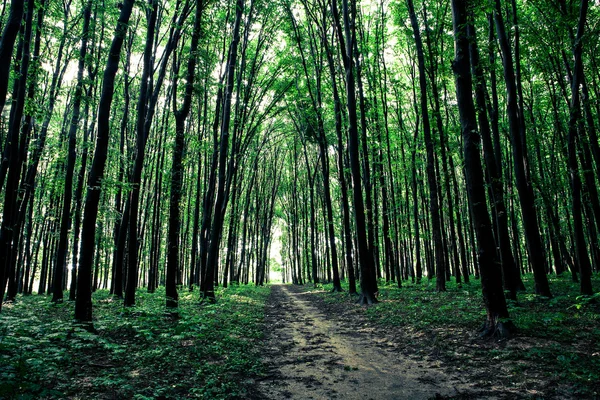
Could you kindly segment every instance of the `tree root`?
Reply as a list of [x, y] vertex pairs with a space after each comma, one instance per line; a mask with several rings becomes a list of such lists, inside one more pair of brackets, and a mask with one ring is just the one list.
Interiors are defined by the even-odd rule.
[[362, 292], [359, 296], [358, 300], [356, 301], [362, 306], [366, 306], [375, 304], [379, 302], [379, 301], [374, 294]]
[[492, 321], [487, 320], [479, 330], [481, 338], [490, 338], [500, 340], [504, 340], [509, 339], [515, 335], [517, 329], [513, 322], [509, 320], [500, 321], [499, 318], [494, 318], [494, 320]]

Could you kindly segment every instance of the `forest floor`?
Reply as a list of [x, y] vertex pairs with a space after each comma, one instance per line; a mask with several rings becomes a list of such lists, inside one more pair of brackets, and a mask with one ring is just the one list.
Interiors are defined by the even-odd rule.
[[442, 395], [457, 395], [469, 387], [456, 374], [450, 375], [443, 372], [435, 362], [415, 360], [399, 356], [394, 350], [397, 346], [375, 330], [366, 320], [358, 308], [340, 309], [327, 304], [316, 294], [303, 291], [299, 286], [275, 285], [272, 289], [266, 312], [266, 350], [263, 356], [269, 368], [267, 374], [259, 385], [260, 392], [255, 394], [258, 399], [427, 399]]
[[53, 305], [47, 295], [19, 296], [16, 303], [5, 303], [0, 316], [0, 400], [64, 400], [111, 400], [248, 399], [247, 388], [252, 380], [248, 378], [261, 372], [260, 353], [265, 303], [270, 291], [269, 287], [256, 287], [248, 285], [217, 290], [217, 304], [201, 303], [198, 291], [180, 290], [178, 316], [166, 311], [164, 287], [151, 294], [144, 289], [137, 290], [135, 307], [124, 308], [122, 300], [114, 298], [105, 289], [94, 292], [94, 334], [73, 322], [74, 303], [68, 301]]
[[[511, 317], [518, 329], [516, 336], [507, 340], [481, 339], [477, 332], [485, 316], [479, 280], [460, 285], [448, 281], [446, 292], [436, 292], [434, 281], [403, 282], [401, 289], [392, 283], [379, 282], [379, 304], [361, 308], [347, 291], [332, 294], [332, 285], [248, 285], [217, 289], [217, 303], [201, 302], [198, 291], [180, 290], [178, 315], [166, 312], [164, 287], [151, 294], [139, 288], [135, 307], [123, 308], [123, 302], [102, 289], [94, 293], [94, 333], [73, 322], [74, 302], [52, 303], [47, 295], [19, 296], [15, 303], [5, 303], [0, 314], [0, 400], [24, 399], [165, 400], [193, 399], [212, 400], [351, 399], [372, 400], [435, 399], [600, 399], [600, 292], [591, 297], [580, 296], [578, 285], [565, 276], [550, 276], [553, 299], [534, 295], [532, 275], [523, 276], [527, 292], [518, 293], [518, 301], [508, 303]], [[600, 275], [594, 275], [593, 288], [600, 288]]]
[[[579, 325], [590, 316], [582, 308], [597, 315], [598, 303], [572, 305], [567, 311], [562, 307], [568, 296], [559, 296], [553, 300], [541, 300], [535, 295], [522, 295], [521, 304], [511, 304], [511, 310], [522, 328], [516, 336], [508, 340], [482, 339], [477, 333], [477, 320], [483, 321], [483, 314], [475, 310], [480, 301], [480, 292], [471, 287], [450, 289], [448, 294], [435, 293], [425, 284], [405, 287], [399, 290], [391, 286], [380, 288], [380, 304], [366, 308], [359, 306], [353, 297], [342, 293], [329, 293], [330, 286], [315, 288], [305, 286], [273, 285], [265, 310], [265, 343], [263, 351], [264, 375], [258, 379], [257, 390], [251, 396], [256, 399], [556, 399], [599, 399], [600, 383], [597, 378], [600, 373], [600, 332], [596, 317], [588, 328]], [[560, 311], [540, 312], [558, 306]], [[577, 334], [568, 331], [567, 327], [577, 330]]]

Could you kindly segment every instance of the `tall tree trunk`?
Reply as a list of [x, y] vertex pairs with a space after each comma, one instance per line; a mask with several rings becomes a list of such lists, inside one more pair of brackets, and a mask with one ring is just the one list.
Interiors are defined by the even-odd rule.
[[73, 111], [70, 121], [68, 139], [67, 162], [64, 181], [63, 207], [58, 246], [57, 253], [57, 261], [55, 269], [54, 280], [53, 302], [60, 302], [63, 298], [62, 282], [63, 278], [63, 272], [66, 268], [68, 237], [68, 231], [71, 225], [71, 212], [73, 188], [73, 181], [76, 157], [76, 137], [79, 123], [81, 104], [83, 93], [83, 76], [87, 51], [88, 36], [91, 16], [91, 1], [86, 1], [83, 12], [84, 19], [83, 23], [81, 45], [79, 55], [77, 82], [74, 95]]
[[500, 0], [495, 0], [494, 17], [498, 39], [503, 58], [504, 74], [507, 93], [507, 108], [516, 182], [520, 201], [529, 257], [534, 273], [536, 293], [544, 296], [551, 297], [547, 276], [547, 267], [540, 234], [534, 194], [528, 170], [528, 163], [523, 116], [518, 104], [518, 97], [513, 58], [506, 32], [504, 21], [502, 15], [502, 9]]
[[[176, 281], [176, 276], [180, 262], [179, 258], [180, 214], [180, 205], [182, 192], [183, 174], [183, 157], [185, 149], [185, 122], [190, 112], [196, 65], [196, 54], [198, 46], [203, 9], [203, 0], [197, 0], [192, 38], [190, 48], [190, 56], [187, 63], [186, 80], [183, 103], [180, 109], [175, 111], [176, 132], [171, 173], [171, 190], [169, 216], [169, 228], [167, 242], [166, 298], [166, 308], [176, 308], [178, 304], [178, 297]], [[173, 91], [174, 95], [178, 92], [176, 86]], [[173, 101], [174, 108], [178, 102]]]
[[573, 46], [574, 65], [571, 86], [571, 95], [569, 124], [568, 147], [568, 161], [570, 180], [572, 193], [572, 205], [574, 236], [576, 255], [575, 261], [579, 268], [580, 276], [580, 290], [583, 295], [593, 295], [591, 279], [591, 266], [584, 235], [582, 202], [581, 195], [582, 188], [577, 157], [577, 150], [578, 132], [580, 128], [579, 124], [584, 124], [581, 120], [581, 112], [579, 91], [583, 76], [582, 49], [582, 38], [584, 31], [589, 0], [581, 0], [580, 4], [579, 19], [577, 32]]
[[[355, 76], [355, 83], [357, 91], [357, 96], [360, 120], [359, 155], [361, 162], [365, 199], [364, 203], [366, 215], [367, 235], [369, 256], [373, 259], [373, 267], [372, 272], [374, 275], [372, 281], [374, 286], [373, 289], [377, 293], [377, 280], [380, 276], [379, 255], [377, 239], [377, 208], [373, 207], [374, 198], [376, 198], [377, 192], [373, 190], [373, 181], [371, 177], [370, 156], [367, 140], [368, 123], [367, 122], [367, 101], [363, 86], [361, 58], [356, 37], [356, 27], [361, 23], [356, 21], [359, 15], [354, 8], [351, 12], [354, 22], [351, 29], [353, 40], [352, 39]], [[362, 151], [362, 159], [360, 156], [361, 149]], [[354, 3], [352, 7], [356, 8]]]
[[214, 199], [219, 157], [218, 129], [220, 125], [222, 117], [222, 113], [221, 108], [223, 104], [223, 98], [222, 79], [225, 77], [221, 78], [216, 100], [215, 115], [212, 128], [213, 138], [213, 148], [209, 174], [203, 199], [203, 211], [202, 222], [200, 230], [200, 266], [202, 280], [201, 281], [201, 291], [203, 291], [205, 281], [204, 277], [206, 274], [208, 253], [210, 246], [210, 235], [213, 211]]
[[[197, 172], [196, 193], [194, 205], [194, 220], [192, 230], [192, 251], [190, 263], [190, 277], [189, 290], [192, 291], [194, 284], [198, 284], [200, 276], [198, 246], [199, 241], [200, 219], [201, 194], [202, 182], [202, 152], [198, 151], [198, 165]], [[198, 111], [198, 119], [203, 121], [202, 125], [199, 128], [198, 140], [202, 141], [206, 129], [208, 109], [208, 88], [206, 88], [208, 80], [208, 76], [205, 77], [203, 82], [205, 87], [203, 95], [203, 99]]]
[[435, 259], [436, 287], [438, 291], [446, 291], [445, 282], [446, 282], [443, 249], [442, 235], [440, 223], [438, 185], [434, 168], [435, 161], [434, 148], [434, 143], [432, 138], [428, 110], [427, 89], [424, 53], [420, 30], [412, 0], [407, 0], [409, 11], [417, 52], [419, 76], [421, 115], [423, 122], [423, 127], [427, 158], [427, 164], [426, 168], [429, 190], [432, 231]]
[[145, 149], [149, 133], [147, 126], [148, 118], [150, 114], [149, 105], [149, 99], [152, 89], [150, 85], [150, 80], [153, 69], [153, 61], [154, 39], [158, 13], [159, 0], [148, 0], [146, 9], [147, 25], [146, 39], [143, 57], [143, 69], [141, 77], [140, 95], [138, 99], [137, 110], [135, 159], [130, 181], [131, 189], [129, 198], [128, 233], [128, 247], [127, 276], [124, 300], [124, 306], [133, 306], [135, 302], [135, 293], [138, 283], [138, 252], [139, 246], [138, 219], [142, 174], [145, 159], [146, 149]]
[[227, 77], [226, 85], [223, 103], [223, 109], [219, 150], [219, 159], [218, 182], [214, 207], [214, 214], [210, 236], [210, 246], [208, 250], [206, 266], [206, 272], [203, 278], [203, 296], [211, 301], [215, 301], [214, 284], [215, 275], [214, 271], [218, 262], [218, 256], [225, 212], [227, 205], [227, 200], [225, 195], [226, 167], [228, 158], [229, 132], [231, 113], [231, 106], [234, 83], [238, 45], [240, 40], [240, 28], [244, 5], [244, 0], [236, 0], [236, 15], [233, 30], [232, 42], [230, 44], [226, 69]]
[[338, 176], [340, 184], [343, 225], [345, 252], [345, 259], [348, 270], [348, 274], [349, 294], [356, 294], [356, 285], [354, 271], [352, 264], [352, 246], [350, 218], [350, 211], [347, 184], [344, 171], [345, 170], [344, 161], [345, 148], [343, 141], [342, 111], [335, 70], [335, 65], [331, 49], [327, 47], [327, 56], [332, 88], [334, 103], [335, 125], [338, 151], [337, 152]]
[[467, 32], [470, 38], [469, 47], [472, 72], [475, 78], [475, 94], [480, 132], [483, 144], [485, 164], [492, 195], [491, 202], [495, 210], [496, 224], [498, 231], [496, 237], [498, 243], [504, 281], [504, 286], [509, 292], [509, 296], [512, 300], [516, 300], [516, 293], [518, 286], [519, 274], [511, 251], [507, 214], [504, 199], [503, 183], [501, 174], [497, 168], [498, 164], [494, 152], [489, 121], [487, 115], [486, 90], [483, 72], [479, 63], [479, 57], [474, 26], [470, 23], [467, 27]]
[[13, 55], [14, 44], [21, 25], [24, 9], [25, 0], [11, 0], [10, 11], [7, 22], [3, 29], [0, 44], [0, 115], [1, 115], [6, 101], [10, 72], [11, 62]]
[[476, 112], [472, 96], [472, 80], [469, 59], [469, 38], [467, 34], [467, 15], [466, 10], [468, 1], [458, 0], [452, 0], [452, 11], [455, 40], [455, 59], [452, 66], [455, 74], [457, 99], [462, 133], [465, 165], [465, 174], [468, 198], [477, 238], [477, 244], [483, 295], [487, 313], [484, 335], [505, 336], [509, 334], [513, 326], [505, 321], [509, 316], [503, 291], [501, 278], [500, 261], [497, 255], [493, 231], [487, 208], [485, 187], [479, 150], [479, 136], [477, 131]]
[[[343, 56], [346, 79], [348, 122], [349, 154], [353, 187], [353, 200], [360, 270], [360, 279], [361, 293], [359, 299], [359, 304], [372, 304], [378, 302], [376, 296], [377, 284], [375, 278], [374, 261], [368, 247], [368, 241], [361, 174], [361, 166], [359, 156], [359, 142], [357, 121], [356, 97], [353, 52], [354, 48], [355, 34], [353, 28], [356, 16], [356, 4], [354, 0], [342, 0], [345, 43]], [[336, 23], [339, 37], [342, 37], [341, 27], [337, 10], [334, 5], [333, 13]], [[344, 44], [340, 39], [340, 45]]]
[[0, 311], [4, 297], [7, 279], [12, 278], [15, 267], [11, 256], [18, 237], [16, 230], [17, 219], [16, 215], [18, 210], [17, 195], [19, 180], [21, 173], [22, 160], [20, 156], [21, 130], [21, 120], [23, 116], [25, 106], [27, 79], [30, 60], [30, 43], [32, 36], [32, 31], [34, 8], [34, 0], [29, 0], [25, 18], [26, 22], [24, 36], [22, 44], [23, 49], [19, 74], [19, 79], [15, 79], [15, 97], [11, 111], [7, 140], [8, 160], [8, 174], [6, 178], [2, 222], [0, 229]]
[[121, 51], [134, 1], [130, 0], [124, 0], [116, 27], [116, 31], [109, 50], [107, 63], [104, 73], [102, 91], [98, 110], [97, 121], [98, 127], [96, 139], [96, 146], [88, 181], [88, 186], [85, 203], [82, 230], [79, 270], [75, 311], [75, 319], [84, 322], [92, 322], [92, 301], [91, 297], [92, 275], [97, 215], [101, 191], [101, 182], [103, 177], [108, 151], [110, 124], [110, 114], [114, 91], [115, 77], [118, 70]]

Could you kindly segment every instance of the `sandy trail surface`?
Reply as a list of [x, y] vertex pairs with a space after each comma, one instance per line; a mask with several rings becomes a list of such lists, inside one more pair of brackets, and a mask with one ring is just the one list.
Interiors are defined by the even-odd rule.
[[268, 367], [267, 375], [257, 382], [257, 392], [252, 397], [263, 399], [412, 399], [468, 398], [469, 387], [457, 376], [449, 376], [435, 362], [410, 359], [395, 351], [396, 343], [391, 342], [364, 321], [342, 318], [327, 307], [317, 296], [290, 285], [274, 285], [266, 310], [265, 361]]

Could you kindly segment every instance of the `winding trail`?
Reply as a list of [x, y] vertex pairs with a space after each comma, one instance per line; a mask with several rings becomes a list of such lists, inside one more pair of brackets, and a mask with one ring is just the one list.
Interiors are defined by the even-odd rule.
[[363, 320], [351, 318], [342, 318], [334, 313], [316, 294], [303, 292], [300, 288], [288, 285], [274, 285], [266, 310], [265, 360], [269, 370], [268, 375], [257, 383], [256, 399], [374, 399], [438, 399], [450, 396], [460, 396], [467, 387], [454, 377], [447, 376], [434, 363], [409, 359], [394, 350], [396, 344], [388, 341]]

